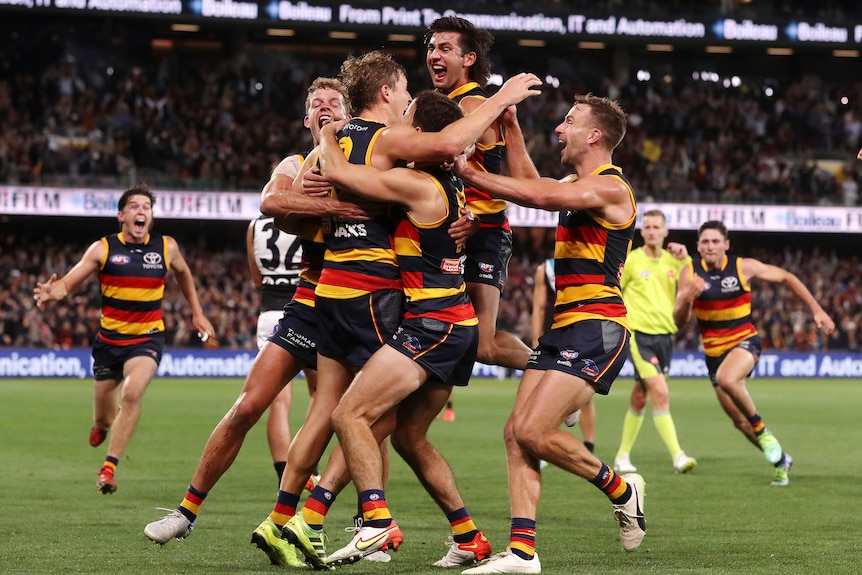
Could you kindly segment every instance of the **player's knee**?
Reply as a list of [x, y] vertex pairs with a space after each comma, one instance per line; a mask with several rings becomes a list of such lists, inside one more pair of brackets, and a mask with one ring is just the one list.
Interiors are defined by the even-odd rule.
[[513, 420], [509, 419], [505, 425], [503, 431], [504, 441], [507, 445], [516, 443], [515, 430], [515, 425]]
[[732, 397], [735, 395], [736, 385], [737, 381], [733, 378], [725, 375], [720, 374], [715, 377], [715, 384], [717, 388], [726, 393]]
[[653, 402], [654, 408], [659, 409], [667, 409], [669, 401], [669, 393], [667, 387], [659, 387], [656, 389], [651, 391], [651, 395]]
[[545, 441], [544, 434], [533, 428], [528, 426], [522, 426], [515, 429], [515, 439], [519, 447], [527, 453], [535, 457], [541, 457], [544, 450]]
[[228, 417], [230, 428], [247, 432], [260, 418], [266, 409], [267, 406], [260, 402], [256, 401], [254, 397], [247, 394], [243, 394], [232, 407]]
[[144, 390], [144, 387], [126, 385], [123, 389], [120, 399], [120, 405], [125, 409], [139, 408], [142, 402]]
[[391, 445], [397, 454], [409, 464], [417, 459], [416, 454], [424, 438], [416, 435], [408, 430], [398, 429], [390, 436]]
[[332, 411], [331, 420], [332, 427], [336, 434], [342, 435], [349, 426], [350, 419], [352, 418], [350, 413], [340, 404]]

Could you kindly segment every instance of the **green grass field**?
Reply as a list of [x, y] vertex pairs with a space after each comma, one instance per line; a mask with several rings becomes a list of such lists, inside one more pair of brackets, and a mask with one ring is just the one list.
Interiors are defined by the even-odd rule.
[[[592, 486], [553, 467], [545, 471], [537, 543], [545, 574], [709, 573], [714, 574], [858, 574], [862, 546], [857, 518], [862, 502], [862, 428], [859, 424], [862, 381], [753, 380], [748, 384], [765, 420], [795, 459], [789, 488], [770, 488], [771, 468], [722, 413], [706, 380], [672, 381], [672, 410], [683, 447], [700, 462], [693, 474], [677, 476], [652, 424], [646, 421], [631, 458], [646, 478], [647, 537], [637, 553], [622, 552], [610, 503]], [[118, 492], [108, 497], [94, 492], [95, 476], [106, 450], [88, 446], [93, 383], [68, 380], [1, 380], [0, 389], [0, 574], [172, 574], [275, 573], [279, 571], [249, 542], [251, 532], [272, 508], [277, 487], [262, 424], [252, 431], [238, 460], [206, 500], [192, 537], [160, 547], [144, 538], [143, 525], [163, 515], [155, 507], [175, 508], [181, 500], [208, 434], [236, 397], [241, 380], [155, 380], [147, 394], [141, 424], [117, 471]], [[468, 389], [456, 391], [457, 422], [433, 424], [432, 439], [451, 464], [471, 514], [499, 551], [507, 544], [509, 513], [501, 429], [510, 409], [517, 381], [475, 380]], [[406, 540], [391, 564], [362, 563], [342, 568], [351, 573], [440, 573], [429, 565], [444, 554], [448, 524], [405, 465], [394, 455], [387, 498]], [[597, 454], [609, 464], [614, 458], [631, 381], [623, 378], [608, 397], [598, 398]], [[333, 547], [347, 543], [356, 494], [351, 487], [336, 503], [327, 522]], [[307, 395], [301, 383], [295, 394], [295, 424], [304, 410]]]

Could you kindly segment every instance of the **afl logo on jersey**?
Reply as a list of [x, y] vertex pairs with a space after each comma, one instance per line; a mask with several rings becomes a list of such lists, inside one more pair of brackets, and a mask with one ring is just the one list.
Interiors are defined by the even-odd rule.
[[130, 263], [131, 259], [128, 255], [122, 254], [117, 254], [110, 257], [110, 263], [117, 265], [125, 265]]

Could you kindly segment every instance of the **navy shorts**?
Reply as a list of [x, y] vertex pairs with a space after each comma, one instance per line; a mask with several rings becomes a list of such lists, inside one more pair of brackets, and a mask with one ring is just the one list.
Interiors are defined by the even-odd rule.
[[466, 386], [469, 382], [478, 347], [478, 325], [466, 326], [448, 323], [428, 318], [405, 319], [387, 343], [394, 349], [411, 358], [431, 374], [430, 379], [454, 386]]
[[755, 364], [759, 361], [762, 351], [762, 338], [758, 335], [756, 335], [744, 340], [720, 356], [714, 357], [706, 356], [705, 360], [708, 370], [709, 377], [713, 387], [717, 387], [717, 382], [716, 375], [720, 365], [733, 349], [741, 348], [749, 352], [754, 356]]
[[162, 357], [165, 340], [164, 333], [150, 335], [147, 340], [137, 344], [125, 346], [113, 345], [106, 343], [97, 335], [94, 340], [92, 355], [94, 361], [93, 370], [95, 380], [123, 380], [123, 369], [124, 363], [135, 357], [141, 356], [150, 357], [159, 365]]
[[292, 300], [284, 308], [283, 314], [276, 326], [273, 334], [267, 340], [281, 347], [305, 364], [306, 369], [317, 369], [317, 342], [319, 338], [318, 320], [315, 308]]
[[607, 320], [584, 320], [559, 329], [552, 329], [541, 337], [527, 364], [526, 369], [547, 370], [556, 370], [585, 380], [591, 383], [598, 394], [607, 395], [613, 382], [623, 367], [627, 354], [627, 346], [630, 334], [621, 324]]
[[629, 348], [631, 358], [635, 371], [635, 379], [642, 380], [660, 374], [668, 374], [672, 357], [673, 339], [671, 334], [647, 334], [635, 331], [630, 339]]
[[512, 252], [512, 232], [501, 228], [482, 228], [466, 242], [466, 257], [463, 275], [465, 282], [478, 283], [496, 286], [501, 292], [507, 279], [507, 269]]
[[381, 290], [360, 297], [348, 299], [334, 299], [317, 296], [315, 300], [318, 321], [321, 328], [317, 344], [318, 354], [344, 362], [356, 368], [361, 368], [368, 360], [396, 331], [403, 317], [404, 294], [402, 290]]

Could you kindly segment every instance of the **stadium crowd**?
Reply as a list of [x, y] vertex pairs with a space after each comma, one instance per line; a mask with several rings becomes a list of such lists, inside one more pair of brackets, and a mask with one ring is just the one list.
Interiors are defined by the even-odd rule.
[[[836, 330], [827, 341], [823, 339], [804, 305], [785, 288], [762, 281], [752, 293], [753, 318], [767, 349], [805, 351], [862, 349], [862, 269], [858, 255], [838, 254], [834, 251], [802, 246], [798, 241], [796, 247], [745, 246], [741, 253], [785, 268], [798, 276], [835, 320]], [[71, 296], [66, 305], [36, 310], [32, 295], [35, 282], [69, 269], [86, 246], [80, 238], [65, 243], [49, 237], [38, 241], [11, 233], [0, 246], [0, 345], [4, 346], [53, 348], [88, 347], [99, 325], [99, 283], [91, 280], [82, 291]], [[256, 349], [255, 336], [259, 297], [249, 275], [243, 244], [204, 247], [203, 238], [180, 237], [179, 241], [196, 280], [204, 311], [215, 327], [222, 347]], [[534, 270], [553, 244], [549, 229], [515, 229], [515, 252], [509, 268], [509, 279], [499, 310], [498, 327], [518, 334], [526, 342], [531, 341], [530, 320]], [[175, 280], [167, 282], [164, 310], [168, 346], [195, 347], [202, 345], [193, 332], [190, 315]], [[697, 330], [693, 324], [676, 337], [677, 350], [697, 350], [700, 344]], [[741, 238], [733, 235], [733, 246], [742, 245]], [[688, 247], [694, 252], [693, 240]]]
[[[77, 40], [60, 57], [41, 66], [22, 68], [9, 52], [0, 54], [0, 125], [0, 184], [83, 186], [122, 188], [142, 180], [155, 188], [203, 190], [215, 189], [256, 190], [267, 180], [272, 166], [287, 154], [310, 150], [311, 143], [302, 125], [304, 88], [316, 75], [336, 75], [341, 55], [310, 59], [251, 46], [229, 58], [191, 54], [150, 55], [140, 60], [113, 62]], [[854, 157], [862, 142], [862, 88], [841, 86], [809, 75], [775, 85], [768, 97], [762, 85], [744, 79], [737, 88], [712, 80], [676, 77], [670, 83], [661, 78], [618, 86], [606, 78], [597, 78], [594, 63], [592, 71], [559, 78], [562, 85], [524, 103], [520, 115], [531, 155], [544, 175], [561, 175], [553, 129], [568, 108], [572, 93], [588, 91], [618, 99], [629, 115], [629, 133], [614, 156], [644, 200], [780, 204], [858, 205], [861, 174]], [[429, 87], [424, 62], [403, 62], [410, 73], [413, 92]], [[494, 68], [503, 75], [519, 72], [522, 65], [501, 50]]]
[[[311, 143], [303, 124], [305, 88], [314, 76], [336, 74], [343, 55], [333, 53], [310, 58], [298, 52], [266, 50], [249, 45], [229, 57], [204, 51], [153, 52], [148, 45], [140, 51], [104, 50], [117, 32], [108, 26], [49, 40], [39, 33], [11, 35], [0, 42], [0, 185], [94, 186], [120, 190], [140, 180], [157, 189], [235, 189], [257, 191], [268, 179], [272, 166], [287, 154], [309, 150]], [[591, 91], [618, 99], [629, 115], [629, 133], [613, 157], [632, 183], [639, 200], [776, 204], [858, 205], [862, 172], [854, 156], [862, 144], [862, 85], [846, 88], [808, 75], [776, 85], [769, 97], [753, 82], [726, 89], [723, 84], [690, 77], [615, 85], [612, 81], [576, 73], [518, 109], [531, 155], [543, 175], [562, 176], [554, 127], [569, 108], [571, 93]], [[88, 346], [98, 324], [97, 282], [71, 298], [70, 305], [37, 312], [32, 303], [34, 281], [68, 270], [90, 239], [78, 236], [74, 243], [7, 232], [0, 249], [0, 346]], [[769, 285], [755, 293], [755, 318], [768, 347], [778, 349], [858, 349], [862, 330], [862, 305], [856, 256], [839, 258], [829, 251], [754, 248], [742, 253], [783, 266], [803, 279], [839, 326], [829, 341], [821, 341], [804, 312]], [[179, 238], [198, 284], [202, 301], [223, 346], [253, 349], [258, 296], [249, 279], [242, 244], [206, 247], [189, 234]], [[530, 302], [534, 266], [546, 257], [553, 242], [546, 229], [516, 230], [515, 250], [498, 325], [530, 341]], [[177, 285], [169, 281], [165, 309], [169, 345], [201, 345], [190, 332]], [[24, 41], [55, 45], [52, 57], [25, 61], [15, 56]], [[429, 86], [424, 62], [405, 62], [413, 92]], [[494, 69], [504, 75], [520, 71], [511, 51], [494, 52]], [[817, 8], [836, 14], [859, 9], [854, 2], [820, 2]], [[680, 349], [697, 348], [699, 338], [691, 326], [676, 341]], [[772, 7], [775, 14], [798, 13], [810, 3], [781, 2]], [[656, 3], [610, 1], [611, 5], [637, 6], [647, 13]]]

